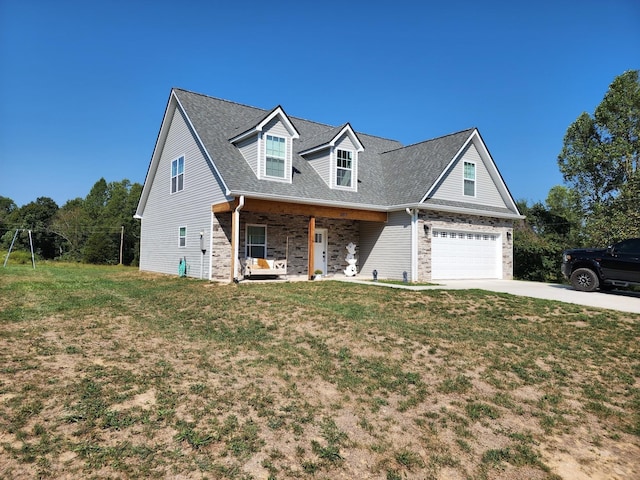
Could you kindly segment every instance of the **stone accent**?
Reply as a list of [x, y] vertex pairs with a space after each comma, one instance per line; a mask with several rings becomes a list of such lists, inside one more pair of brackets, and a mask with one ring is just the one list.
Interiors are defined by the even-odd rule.
[[[264, 214], [240, 211], [240, 237], [239, 252], [240, 258], [245, 258], [246, 224], [267, 225], [267, 259], [288, 259], [287, 274], [294, 276], [308, 276], [308, 229], [309, 217], [297, 215], [281, 214]], [[327, 275], [341, 274], [346, 266], [346, 246], [350, 241], [359, 246], [359, 235], [358, 222], [346, 220], [316, 217], [316, 228], [327, 228]], [[229, 281], [231, 277], [231, 231], [232, 213], [214, 214], [213, 225], [212, 280]]]
[[[513, 279], [513, 220], [459, 214], [427, 211], [420, 211], [418, 219], [418, 273], [419, 281], [431, 281], [432, 277], [431, 263], [431, 236], [434, 229], [455, 229], [480, 231], [500, 235], [502, 242], [502, 261], [503, 279]], [[429, 234], [424, 234], [424, 225], [429, 226]]]

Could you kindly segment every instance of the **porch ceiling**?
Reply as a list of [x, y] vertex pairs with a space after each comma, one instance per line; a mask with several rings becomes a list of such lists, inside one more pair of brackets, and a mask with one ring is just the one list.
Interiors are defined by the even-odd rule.
[[[339, 207], [303, 204], [287, 202], [265, 200], [253, 198], [246, 198], [244, 206], [242, 210], [260, 213], [270, 213], [300, 215], [312, 217], [320, 217], [340, 219], [380, 222], [387, 222], [387, 213], [384, 212]], [[237, 198], [232, 201], [212, 205], [212, 213], [219, 213], [232, 212], [240, 204]]]

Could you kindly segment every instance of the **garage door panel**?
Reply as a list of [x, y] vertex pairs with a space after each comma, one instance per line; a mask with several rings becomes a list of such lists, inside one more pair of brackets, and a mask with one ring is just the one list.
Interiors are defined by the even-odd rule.
[[469, 231], [454, 231], [434, 229], [432, 240], [432, 279], [466, 279], [501, 278], [501, 243], [499, 235]]

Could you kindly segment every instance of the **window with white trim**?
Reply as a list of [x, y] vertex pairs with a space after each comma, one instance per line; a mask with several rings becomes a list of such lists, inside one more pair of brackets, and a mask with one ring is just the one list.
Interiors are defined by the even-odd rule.
[[185, 164], [184, 156], [182, 156], [177, 159], [172, 161], [171, 172], [171, 192], [172, 194], [183, 190], [184, 186], [184, 162]]
[[187, 226], [182, 226], [184, 227], [179, 227], [179, 247], [182, 248], [186, 247], [186, 246]]
[[249, 258], [266, 258], [267, 250], [267, 244], [266, 225], [246, 225], [246, 250], [245, 255]]
[[336, 156], [337, 165], [336, 174], [336, 185], [343, 187], [352, 187], [353, 159], [353, 151], [337, 149]]
[[476, 167], [475, 163], [465, 161], [463, 166], [464, 170], [464, 196], [471, 196], [475, 197], [476, 193]]
[[286, 150], [286, 138], [270, 135], [266, 135], [266, 150], [265, 175], [269, 177], [285, 178]]

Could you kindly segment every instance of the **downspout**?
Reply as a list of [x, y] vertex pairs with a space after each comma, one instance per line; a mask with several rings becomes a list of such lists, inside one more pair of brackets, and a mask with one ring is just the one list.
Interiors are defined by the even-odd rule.
[[234, 232], [232, 233], [234, 241], [233, 256], [233, 278], [235, 282], [239, 279], [238, 270], [239, 253], [240, 227], [240, 212], [244, 206], [245, 202], [245, 198], [243, 194], [239, 198], [239, 202], [233, 213], [234, 217], [232, 222], [234, 226]]
[[212, 264], [213, 246], [213, 233], [214, 217], [215, 215], [212, 210], [210, 217], [210, 228], [209, 242], [208, 273], [208, 280], [211, 281], [212, 279], [213, 268]]
[[406, 208], [406, 213], [411, 216], [411, 253], [410, 257], [411, 265], [411, 277], [410, 281], [413, 282], [417, 281], [418, 259], [418, 233], [417, 229], [418, 223], [418, 215], [419, 209], [414, 209]]

